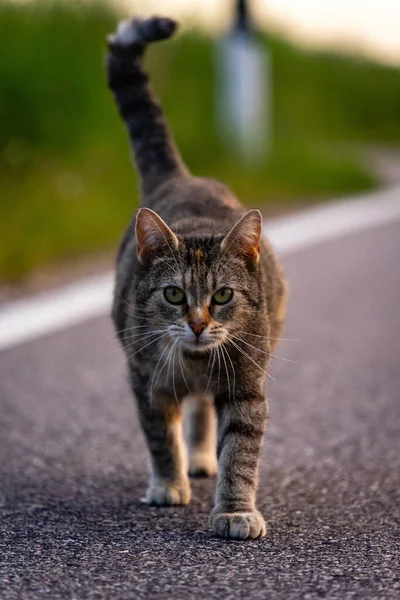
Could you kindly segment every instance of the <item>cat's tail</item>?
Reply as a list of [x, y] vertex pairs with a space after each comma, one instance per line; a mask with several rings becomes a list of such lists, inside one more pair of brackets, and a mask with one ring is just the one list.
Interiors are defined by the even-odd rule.
[[142, 67], [143, 56], [147, 45], [153, 42], [170, 38], [177, 30], [177, 23], [169, 18], [153, 17], [148, 19], [136, 19], [120, 22], [116, 32], [108, 37], [107, 73], [109, 86], [112, 91], [121, 116], [126, 125], [141, 179], [143, 192], [148, 195], [161, 183], [171, 176], [188, 173], [174, 143], [160, 106], [154, 97], [148, 83], [148, 77]]

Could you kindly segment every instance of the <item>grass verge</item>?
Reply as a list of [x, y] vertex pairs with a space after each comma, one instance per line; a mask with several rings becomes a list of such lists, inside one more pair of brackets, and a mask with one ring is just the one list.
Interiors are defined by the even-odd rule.
[[[0, 6], [2, 58], [0, 69], [0, 113], [3, 117], [0, 132], [0, 281], [14, 281], [35, 268], [115, 246], [138, 200], [136, 175], [130, 164], [128, 143], [105, 83], [103, 64], [105, 34], [114, 29], [117, 16], [106, 6], [38, 3], [22, 5], [3, 2]], [[216, 136], [213, 118], [213, 42], [195, 34], [179, 36], [175, 42], [152, 48], [147, 59], [156, 91], [162, 102], [185, 160], [195, 173], [223, 179], [249, 205], [292, 205], [372, 188], [377, 183], [359, 162], [357, 148], [370, 144], [397, 144], [400, 139], [400, 74], [398, 70], [362, 60], [306, 51], [272, 36], [262, 42], [268, 45], [273, 67], [274, 111], [274, 146], [269, 162], [253, 170], [245, 169]]]

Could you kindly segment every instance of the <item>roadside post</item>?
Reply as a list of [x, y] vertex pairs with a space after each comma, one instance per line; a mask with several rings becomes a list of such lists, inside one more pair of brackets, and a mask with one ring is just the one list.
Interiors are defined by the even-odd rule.
[[242, 161], [249, 166], [265, 163], [271, 148], [271, 82], [269, 57], [257, 39], [251, 20], [247, 0], [236, 0], [235, 19], [232, 30], [221, 40], [217, 43], [216, 60], [217, 86], [216, 111], [218, 129], [221, 137], [232, 152], [236, 152]]

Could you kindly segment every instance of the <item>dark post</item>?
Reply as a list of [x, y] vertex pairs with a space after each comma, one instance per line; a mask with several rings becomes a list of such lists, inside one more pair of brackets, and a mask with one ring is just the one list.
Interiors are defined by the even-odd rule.
[[237, 0], [236, 22], [235, 29], [239, 31], [248, 32], [250, 31], [250, 19], [247, 1], [245, 0]]

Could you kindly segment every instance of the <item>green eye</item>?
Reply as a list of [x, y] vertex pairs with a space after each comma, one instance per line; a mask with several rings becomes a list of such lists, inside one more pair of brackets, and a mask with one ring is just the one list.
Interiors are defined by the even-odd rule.
[[184, 292], [184, 291], [177, 287], [174, 286], [170, 286], [164, 289], [164, 295], [167, 301], [172, 304], [179, 305], [186, 303], [186, 296]]
[[226, 288], [222, 288], [215, 293], [212, 298], [212, 303], [221, 305], [226, 304], [232, 299], [233, 295], [233, 291], [231, 288], [225, 287]]

